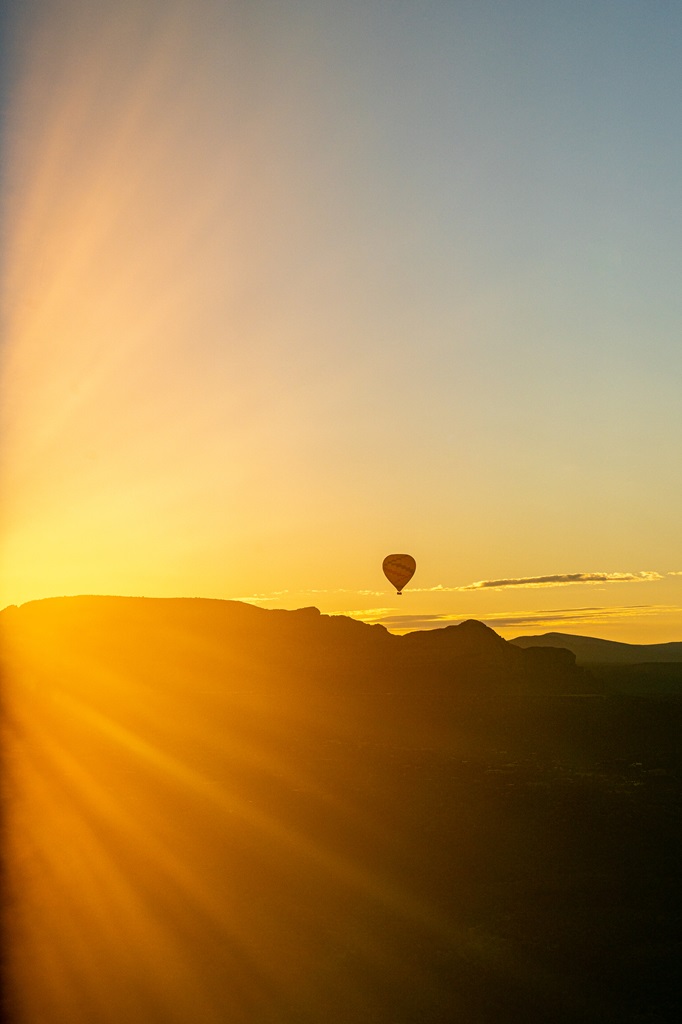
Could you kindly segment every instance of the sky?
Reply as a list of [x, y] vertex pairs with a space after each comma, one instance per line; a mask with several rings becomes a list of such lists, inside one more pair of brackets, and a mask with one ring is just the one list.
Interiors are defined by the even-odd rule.
[[[0, 353], [0, 607], [43, 597], [82, 593], [227, 598], [287, 609], [311, 605], [403, 631], [480, 618], [506, 637], [560, 630], [640, 643], [682, 640], [682, 401], [682, 131], [682, 6], [669, 0], [343, 0], [15, 0], [6, 7], [2, 75], [2, 349]], [[408, 551], [417, 561], [416, 577], [399, 598], [381, 574], [383, 556]]]

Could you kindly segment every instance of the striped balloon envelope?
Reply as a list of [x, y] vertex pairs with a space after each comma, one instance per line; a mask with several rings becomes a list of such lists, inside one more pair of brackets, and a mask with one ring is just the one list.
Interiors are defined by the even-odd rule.
[[390, 554], [385, 557], [383, 561], [383, 571], [387, 578], [396, 588], [398, 595], [401, 595], [403, 587], [410, 581], [414, 574], [416, 567], [415, 559], [410, 554]]

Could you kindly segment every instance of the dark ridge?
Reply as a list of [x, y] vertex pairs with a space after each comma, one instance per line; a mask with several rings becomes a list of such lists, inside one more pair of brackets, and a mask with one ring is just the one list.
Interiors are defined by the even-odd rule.
[[509, 642], [522, 648], [537, 647], [549, 647], [567, 649], [575, 653], [578, 665], [617, 664], [682, 663], [682, 642], [642, 645], [632, 644], [579, 635], [552, 632], [541, 635], [533, 636], [520, 636]]
[[74, 650], [98, 648], [110, 658], [129, 662], [153, 650], [156, 663], [181, 661], [209, 648], [213, 659], [224, 667], [224, 685], [252, 686], [274, 681], [283, 673], [292, 685], [325, 692], [363, 688], [379, 691], [392, 687], [412, 692], [486, 693], [586, 693], [600, 690], [590, 675], [576, 666], [575, 660], [563, 650], [539, 655], [508, 643], [486, 625], [474, 619], [443, 628], [395, 636], [380, 625], [370, 625], [348, 617], [323, 615], [314, 607], [291, 610], [265, 609], [242, 602], [192, 598], [169, 599], [80, 596], [35, 601], [0, 613], [0, 625], [9, 635], [38, 630], [46, 643], [50, 636], [72, 644]]
[[635, 645], [589, 637], [558, 633], [549, 633], [541, 636], [519, 637], [509, 642], [528, 653], [534, 651], [538, 657], [541, 651], [552, 651], [556, 654], [561, 649], [573, 656], [577, 664], [587, 670], [595, 681], [595, 685], [606, 693], [629, 695], [670, 697], [682, 695], [682, 643], [677, 642], [649, 645]]

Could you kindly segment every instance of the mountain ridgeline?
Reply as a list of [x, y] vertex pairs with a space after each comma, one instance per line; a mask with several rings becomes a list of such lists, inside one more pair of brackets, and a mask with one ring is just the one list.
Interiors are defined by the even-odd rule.
[[238, 720], [257, 731], [274, 730], [316, 743], [321, 736], [428, 747], [476, 754], [485, 749], [539, 748], [555, 730], [526, 712], [524, 698], [551, 700], [598, 692], [600, 684], [566, 650], [516, 648], [479, 621], [401, 636], [347, 617], [321, 615], [317, 609], [267, 610], [240, 602], [203, 599], [156, 599], [85, 596], [42, 600], [0, 612], [0, 645], [11, 676], [17, 667], [23, 693], [30, 678], [34, 693], [85, 704], [127, 723], [143, 717], [145, 722], [208, 716], [227, 725]]
[[558, 633], [554, 632], [536, 636], [523, 636], [513, 639], [510, 643], [522, 649], [535, 650], [565, 649], [575, 656], [576, 664], [590, 672], [596, 686], [606, 693], [655, 697], [682, 697], [682, 642], [673, 642], [645, 645], [630, 644], [586, 636]]
[[483, 623], [473, 620], [436, 630], [393, 636], [381, 625], [368, 625], [347, 617], [322, 615], [315, 607], [292, 611], [268, 610], [240, 602], [203, 599], [157, 599], [86, 596], [42, 600], [3, 610], [0, 619], [5, 644], [53, 649], [54, 653], [97, 660], [111, 669], [130, 670], [169, 684], [181, 673], [190, 673], [204, 685], [220, 683], [225, 689], [287, 688], [333, 694], [342, 690], [469, 695], [575, 694], [596, 691], [592, 677], [576, 665], [575, 655], [567, 650], [533, 647], [526, 650], [507, 642]]
[[518, 637], [509, 642], [521, 648], [558, 648], [570, 650], [576, 657], [577, 664], [586, 666], [592, 665], [672, 664], [682, 664], [682, 642], [672, 642], [657, 644], [632, 644], [579, 635], [551, 632], [540, 635]]

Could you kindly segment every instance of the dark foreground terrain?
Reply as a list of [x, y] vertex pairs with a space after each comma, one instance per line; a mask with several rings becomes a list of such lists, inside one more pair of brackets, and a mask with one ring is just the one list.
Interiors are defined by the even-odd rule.
[[[8, 1020], [23, 1024], [119, 1024], [348, 1024], [505, 1024], [509, 1022], [631, 1024], [677, 1021], [680, 1008], [682, 801], [682, 702], [670, 697], [606, 696], [565, 658], [536, 662], [506, 661], [506, 643], [476, 623], [459, 633], [412, 641], [307, 613], [255, 613], [222, 603], [81, 599], [34, 605], [2, 613], [4, 664], [5, 853], [4, 958]], [[403, 641], [413, 644], [399, 669]]]

